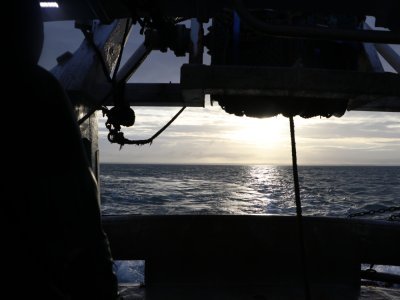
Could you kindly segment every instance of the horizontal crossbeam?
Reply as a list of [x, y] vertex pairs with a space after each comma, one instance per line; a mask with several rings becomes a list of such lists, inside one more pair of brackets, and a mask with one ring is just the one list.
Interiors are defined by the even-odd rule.
[[181, 71], [181, 86], [184, 100], [189, 102], [193, 99], [202, 98], [206, 94], [233, 96], [261, 96], [279, 98], [290, 97], [302, 102], [302, 99], [317, 99], [321, 101], [338, 101], [349, 100], [348, 110], [375, 111], [385, 111], [400, 112], [400, 75], [392, 73], [379, 73], [331, 70], [296, 68], [263, 67], [243, 66], [217, 66], [183, 65]]

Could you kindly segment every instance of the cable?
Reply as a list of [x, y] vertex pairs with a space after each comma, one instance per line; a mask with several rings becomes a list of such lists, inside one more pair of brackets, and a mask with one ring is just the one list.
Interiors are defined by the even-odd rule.
[[234, 8], [242, 20], [245, 23], [256, 30], [268, 35], [279, 37], [287, 37], [305, 39], [336, 40], [365, 42], [391, 44], [400, 44], [400, 34], [397, 32], [368, 30], [353, 30], [328, 28], [326, 29], [322, 28], [298, 26], [282, 25], [277, 25], [269, 24], [253, 16], [245, 6], [241, 0], [233, 0]]
[[185, 106], [180, 109], [176, 115], [150, 138], [143, 140], [130, 140], [125, 138], [122, 132], [120, 132], [117, 130], [110, 130], [110, 132], [108, 136], [108, 140], [112, 143], [118, 143], [121, 147], [126, 144], [133, 145], [139, 145], [152, 144], [153, 140], [156, 138], [172, 124], [181, 113], [185, 110], [186, 106]]
[[310, 287], [308, 277], [308, 273], [306, 261], [306, 254], [304, 234], [304, 228], [302, 220], [302, 208], [300, 196], [299, 180], [298, 175], [297, 158], [295, 136], [295, 132], [293, 116], [289, 116], [290, 126], [291, 141], [292, 157], [292, 163], [294, 183], [295, 197], [296, 209], [296, 213], [299, 237], [300, 243], [300, 247], [302, 262], [302, 266], [304, 278], [304, 287], [305, 299], [311, 300]]

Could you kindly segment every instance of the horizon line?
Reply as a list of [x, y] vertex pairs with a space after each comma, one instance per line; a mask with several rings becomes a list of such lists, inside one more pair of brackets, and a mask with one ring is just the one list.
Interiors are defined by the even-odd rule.
[[[100, 165], [104, 164], [105, 165], [194, 165], [203, 166], [201, 165], [208, 166], [206, 165], [215, 166], [220, 166], [218, 165], [225, 166], [292, 166], [292, 164], [288, 163], [279, 164], [275, 163], [172, 163], [154, 162], [148, 163], [150, 162], [142, 162], [144, 163], [136, 162], [100, 162]], [[400, 164], [332, 164], [326, 163], [328, 164], [299, 164], [299, 166], [314, 166], [335, 167], [400, 167]]]

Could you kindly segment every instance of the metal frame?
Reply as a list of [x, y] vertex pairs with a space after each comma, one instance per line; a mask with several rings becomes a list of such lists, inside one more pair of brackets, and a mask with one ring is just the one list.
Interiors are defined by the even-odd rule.
[[[68, 55], [66, 59], [60, 60], [58, 65], [51, 70], [52, 74], [56, 77], [67, 92], [75, 92], [79, 91], [79, 96], [88, 99], [92, 99], [89, 97], [85, 97], [85, 95], [91, 95], [98, 84], [106, 84], [110, 85], [102, 68], [102, 63], [100, 59], [97, 55], [90, 42], [85, 39], [79, 48], [72, 56]], [[108, 25], [101, 24], [99, 21], [94, 21], [92, 25], [93, 41], [102, 55], [105, 65], [110, 72], [115, 66], [122, 44], [126, 26], [126, 22], [130, 22], [129, 18], [128, 19], [117, 20]], [[87, 120], [80, 125], [80, 129], [89, 160], [91, 166], [97, 179], [99, 178], [99, 163], [98, 159], [99, 155], [98, 140], [98, 120], [96, 114], [92, 114]], [[94, 104], [91, 100], [75, 104], [75, 111], [78, 119], [90, 112]]]
[[204, 98], [205, 94], [224, 95], [258, 96], [273, 97], [296, 97], [300, 102], [302, 98], [313, 98], [323, 101], [350, 100], [348, 110], [371, 111], [389, 111], [400, 112], [400, 78], [397, 74], [389, 73], [358, 72], [323, 70], [299, 68], [284, 68], [241, 66], [206, 66], [184, 65], [181, 70], [181, 81], [183, 97], [186, 103], [199, 98]]
[[[136, 106], [171, 106], [204, 107], [206, 94], [281, 97], [296, 97], [300, 100], [305, 97], [317, 99], [321, 101], [349, 100], [348, 110], [373, 111], [400, 111], [400, 75], [384, 73], [377, 54], [377, 49], [398, 72], [400, 58], [388, 45], [364, 43], [364, 56], [371, 72], [354, 72], [319, 70], [311, 70], [299, 68], [276, 68], [245, 66], [203, 66], [203, 28], [199, 18], [193, 18], [191, 22], [189, 56], [189, 64], [182, 67], [180, 84], [126, 84], [124, 102]], [[79, 119], [100, 104], [111, 105], [111, 99], [104, 99], [104, 95], [111, 94], [113, 86], [108, 80], [102, 68], [102, 63], [91, 43], [85, 40], [74, 54], [63, 55], [52, 72], [71, 97], [75, 104], [77, 118]], [[126, 23], [131, 19], [120, 19], [107, 24], [94, 20], [92, 28], [93, 42], [99, 49], [107, 69], [111, 72], [117, 61], [124, 38]], [[150, 34], [148, 40], [141, 44], [120, 69], [117, 75], [117, 81], [128, 81], [152, 51], [159, 48], [157, 34]], [[97, 118], [94, 114], [79, 126], [86, 142], [88, 155], [92, 167], [98, 178], [98, 139]], [[210, 15], [208, 9], [214, 9], [216, 5], [211, 5], [209, 1], [204, 1], [197, 12], [197, 17], [203, 13]], [[178, 0], [167, 7], [162, 0], [159, 5], [159, 9], [177, 9]], [[183, 6], [188, 9], [186, 1]]]

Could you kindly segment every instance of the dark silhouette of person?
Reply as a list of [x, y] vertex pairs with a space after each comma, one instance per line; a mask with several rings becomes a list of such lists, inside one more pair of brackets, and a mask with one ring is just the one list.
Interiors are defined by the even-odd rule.
[[12, 85], [9, 113], [14, 117], [11, 127], [3, 137], [8, 141], [5, 156], [11, 165], [5, 170], [7, 190], [12, 191], [10, 198], [4, 207], [7, 222], [3, 246], [6, 252], [3, 262], [6, 278], [3, 282], [7, 288], [0, 291], [0, 295], [12, 293], [10, 299], [118, 299], [118, 288], [108, 241], [102, 228], [96, 181], [90, 169], [89, 164], [84, 152], [80, 134], [71, 104], [59, 83], [50, 73], [37, 65], [43, 42], [43, 26], [39, 4], [36, 0], [25, 0], [14, 2], [12, 24], [9, 28], [13, 35], [13, 49], [6, 58], [12, 61], [14, 70], [19, 76], [8, 75], [8, 79]]

